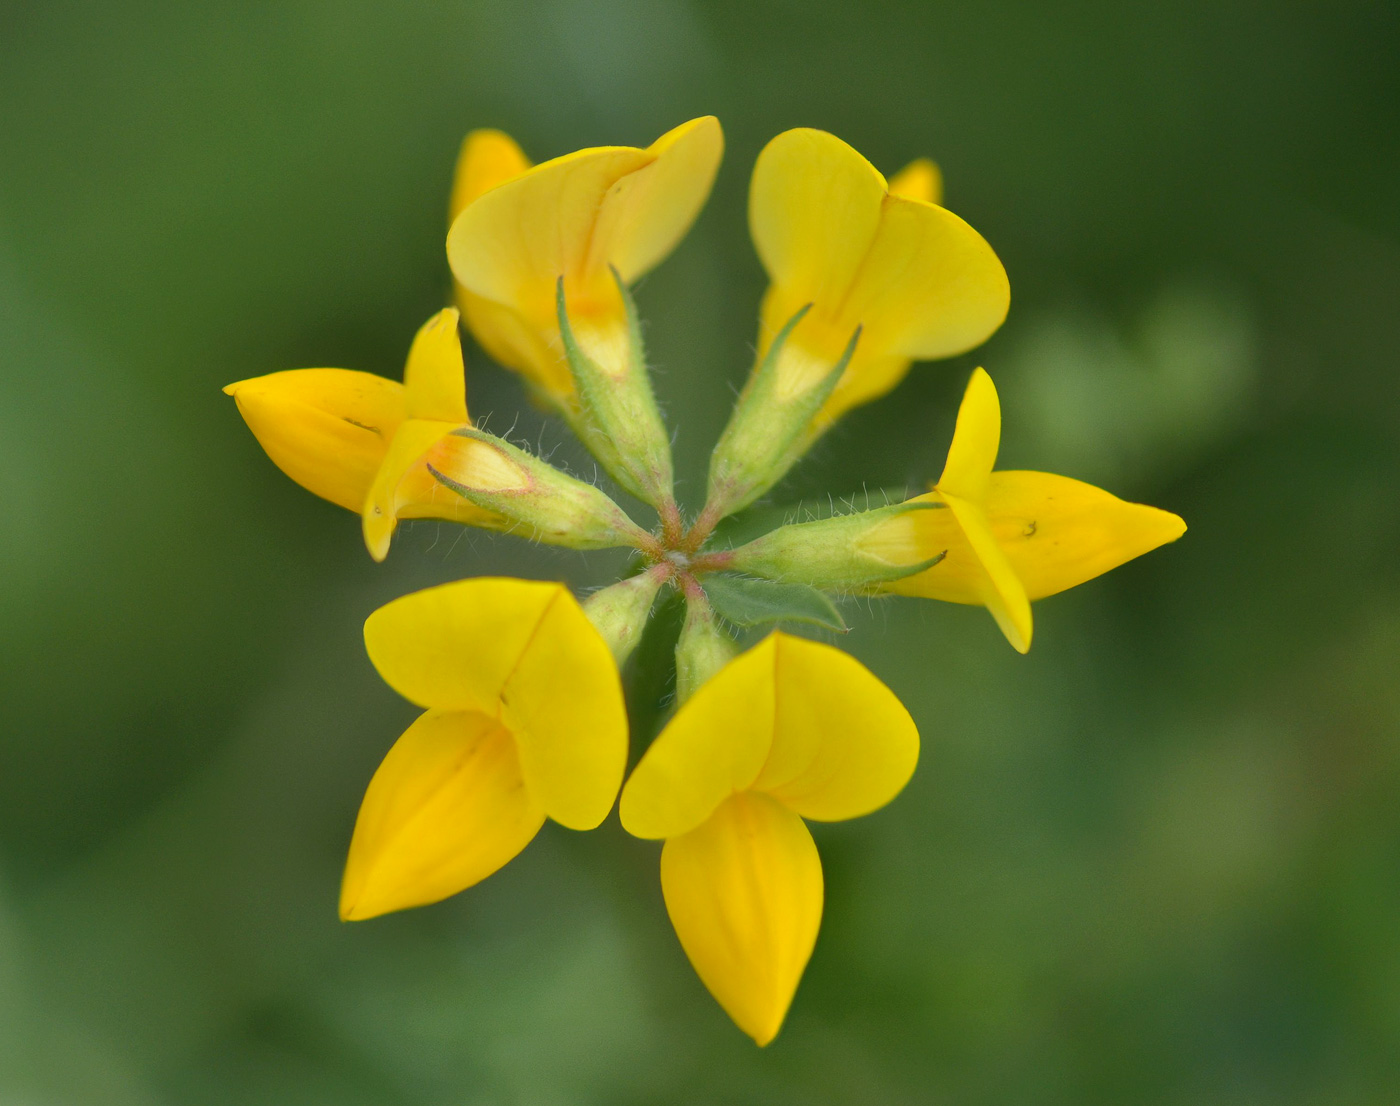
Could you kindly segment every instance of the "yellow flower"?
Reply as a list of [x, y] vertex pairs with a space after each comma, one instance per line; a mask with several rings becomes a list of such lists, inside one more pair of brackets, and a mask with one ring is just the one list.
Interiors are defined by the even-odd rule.
[[[417, 333], [407, 358], [403, 385], [370, 373], [328, 368], [283, 371], [230, 384], [222, 390], [233, 397], [245, 421], [274, 463], [296, 482], [321, 497], [360, 514], [367, 547], [376, 560], [383, 560], [398, 519], [433, 517], [495, 528], [509, 523], [442, 487], [428, 470], [424, 455], [455, 428], [469, 424], [457, 310], [447, 308], [430, 319]], [[503, 470], [492, 452], [483, 448], [467, 459], [462, 451], [472, 447], [451, 442], [454, 472], [467, 467], [483, 468], [482, 481], [493, 484], [519, 477]]]
[[698, 976], [734, 1021], [760, 1045], [768, 1044], [779, 1030], [815, 943], [824, 900], [820, 859], [803, 819], [834, 821], [862, 816], [888, 803], [911, 778], [920, 744], [914, 723], [892, 692], [853, 658], [828, 646], [774, 632], [756, 647], [727, 665], [688, 700], [645, 754], [623, 790], [619, 811], [624, 828], [637, 837], [665, 840], [661, 862], [662, 891], [673, 926]]
[[903, 379], [912, 360], [948, 358], [981, 344], [1002, 324], [1009, 306], [1009, 284], [1001, 263], [985, 240], [963, 220], [940, 206], [942, 180], [935, 165], [927, 159], [913, 163], [890, 184], [863, 156], [838, 138], [819, 130], [797, 129], [778, 134], [761, 152], [753, 173], [749, 207], [751, 234], [771, 282], [760, 311], [759, 360], [784, 325], [806, 304], [813, 304], [784, 346], [778, 372], [788, 394], [800, 394], [820, 383], [838, 362], [857, 327], [862, 329], [854, 356], [814, 422], [817, 434], [850, 408], [883, 396]]
[[606, 817], [622, 779], [627, 753], [627, 721], [617, 669], [607, 645], [563, 585], [502, 578], [477, 578], [417, 592], [378, 609], [365, 623], [365, 640], [370, 659], [388, 684], [427, 711], [399, 738], [371, 780], [357, 819], [342, 885], [340, 917], [351, 921], [441, 900], [482, 880], [521, 852], [548, 818], [575, 830], [593, 829]]
[[1062, 476], [1032, 471], [993, 471], [1000, 437], [1000, 409], [996, 390], [986, 371], [975, 370], [961, 405], [943, 474], [929, 493], [909, 501], [932, 508], [901, 513], [868, 531], [858, 542], [861, 552], [888, 564], [918, 564], [947, 551], [938, 563], [918, 574], [877, 585], [881, 591], [987, 606], [1011, 644], [1023, 654], [1030, 647], [1032, 631], [1030, 602], [1073, 587], [1177, 538], [1187, 530], [1184, 521], [1174, 514], [1148, 506], [1126, 502], [1094, 486]]
[[685, 235], [708, 196], [724, 147], [718, 120], [704, 116], [677, 127], [646, 148], [592, 147], [532, 167], [513, 140], [498, 131], [474, 131], [463, 144], [453, 190], [447, 253], [458, 284], [458, 300], [471, 331], [494, 360], [523, 374], [543, 398], [568, 413], [575, 408], [576, 398], [557, 323], [557, 282], [562, 276], [572, 328], [581, 348], [604, 368], [625, 363], [630, 345], [625, 305], [610, 268], [628, 285], [661, 262]]

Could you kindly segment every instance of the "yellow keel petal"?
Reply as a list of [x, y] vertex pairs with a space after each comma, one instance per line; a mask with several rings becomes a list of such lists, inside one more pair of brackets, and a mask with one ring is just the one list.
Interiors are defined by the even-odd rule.
[[698, 828], [666, 842], [661, 857], [661, 881], [668, 913], [684, 951], [706, 987], [739, 1027], [763, 1047], [778, 1033], [815, 944], [823, 906], [823, 878], [817, 849], [800, 817], [761, 793], [739, 793], [727, 800]]
[[993, 472], [985, 499], [985, 512], [1001, 549], [1032, 600], [1051, 595], [1082, 583], [1183, 535], [1187, 526], [1179, 516], [1150, 506], [1127, 502], [1097, 487], [1064, 476], [1028, 471]]
[[404, 390], [401, 384], [373, 374], [340, 369], [304, 369], [279, 372], [230, 384], [222, 390], [234, 397], [241, 415], [273, 462], [297, 483], [321, 497], [360, 513], [374, 477], [404, 416]]
[[357, 819], [342, 884], [340, 915], [343, 920], [359, 920], [444, 899], [486, 878], [520, 853], [542, 826], [545, 815], [524, 784], [515, 745], [506, 728], [484, 714], [430, 711], [421, 716], [397, 741], [371, 779]]

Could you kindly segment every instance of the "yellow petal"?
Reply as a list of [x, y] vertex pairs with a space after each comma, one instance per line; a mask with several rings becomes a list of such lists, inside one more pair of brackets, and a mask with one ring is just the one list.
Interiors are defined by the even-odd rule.
[[[781, 354], [778, 369], [781, 394], [791, 396], [801, 394], [824, 379], [842, 355], [854, 332], [854, 324], [847, 328], [846, 322], [833, 322], [809, 311], [790, 337]], [[863, 332], [847, 369], [815, 420], [819, 429], [825, 429], [849, 409], [885, 395], [906, 376], [911, 364], [910, 358], [882, 352], [870, 344]], [[759, 343], [760, 355], [765, 353], [773, 338], [807, 301], [800, 301], [775, 283], [766, 292], [761, 305]]]
[[879, 226], [857, 275], [838, 310], [845, 323], [863, 323], [874, 350], [919, 359], [940, 359], [960, 354], [984, 342], [1006, 319], [1010, 298], [1009, 282], [1000, 260], [982, 236], [959, 217], [941, 207], [898, 196], [887, 196], [882, 204]]
[[985, 513], [1001, 549], [1032, 601], [1078, 585], [1181, 536], [1187, 527], [1179, 516], [1150, 506], [1127, 502], [1097, 487], [1064, 476], [1028, 471], [993, 472], [984, 501]]
[[762, 1047], [778, 1033], [816, 941], [823, 907], [823, 879], [818, 851], [801, 819], [768, 796], [743, 792], [728, 799], [698, 828], [666, 842], [661, 858], [661, 881], [667, 909], [680, 942], [701, 980], [736, 1024]]
[[395, 601], [373, 613], [364, 626], [370, 659], [390, 686], [419, 705], [458, 710], [478, 710], [502, 719], [515, 735], [524, 777], [534, 799], [551, 818], [573, 829], [591, 829], [604, 819], [620, 784], [627, 753], [627, 721], [617, 669], [608, 647], [567, 589], [558, 584], [500, 578], [476, 578], [421, 591]]
[[[878, 227], [887, 184], [881, 174], [853, 148], [827, 132], [800, 127], [777, 135], [758, 156], [751, 183], [749, 203], [750, 230], [758, 253], [770, 277], [797, 306], [813, 302], [815, 313], [834, 316], [865, 259]], [[841, 346], [850, 338], [849, 327]]]
[[342, 885], [339, 916], [344, 920], [357, 920], [441, 900], [479, 882], [515, 857], [538, 832], [545, 815], [524, 784], [515, 745], [508, 731], [491, 717], [478, 713], [428, 711], [397, 740], [371, 780], [357, 818]]
[[564, 276], [571, 312], [588, 313], [598, 300], [610, 304], [611, 275], [590, 265], [592, 240], [597, 218], [610, 190], [624, 177], [654, 162], [654, 153], [629, 147], [602, 147], [581, 151], [540, 164], [485, 194], [464, 209], [452, 224], [447, 241], [448, 258], [456, 277], [468, 292], [514, 309], [529, 325], [554, 336], [556, 281]]
[[230, 384], [222, 390], [234, 397], [241, 415], [273, 462], [294, 481], [321, 497], [359, 513], [375, 475], [404, 416], [404, 388], [399, 383], [371, 374], [340, 369], [303, 369], [275, 373]]
[[703, 685], [681, 709], [647, 751], [624, 788], [620, 808], [623, 825], [633, 835], [646, 838], [674, 837], [699, 826], [729, 795], [752, 788], [770, 793], [801, 815], [821, 820], [840, 820], [865, 814], [888, 802], [908, 781], [918, 757], [918, 734], [911, 719], [892, 692], [854, 658], [829, 646], [775, 632]]
[[449, 224], [463, 208], [486, 192], [500, 184], [521, 174], [530, 167], [530, 161], [513, 138], [501, 131], [493, 129], [477, 129], [470, 132], [463, 141], [456, 166], [449, 207]]
[[1016, 650], [1024, 654], [1029, 650], [1032, 634], [1032, 615], [1026, 591], [998, 543], [979, 505], [944, 492], [942, 497], [962, 530], [982, 570], [980, 600], [992, 614], [1003, 633]]
[[413, 342], [407, 360], [404, 375], [406, 414], [409, 419], [434, 420], [456, 425], [468, 422], [465, 394], [465, 372], [458, 330], [459, 316], [455, 309], [447, 308], [437, 314], [420, 328]]
[[362, 530], [367, 549], [375, 560], [381, 562], [386, 558], [399, 515], [398, 489], [405, 477], [437, 442], [451, 431], [456, 424], [435, 421], [408, 419], [400, 425], [372, 483], [361, 510]]
[[[908, 371], [911, 359], [943, 358], [960, 353], [984, 341], [1004, 320], [1009, 304], [1009, 287], [1003, 267], [985, 240], [963, 220], [930, 202], [888, 190], [883, 176], [851, 147], [826, 132], [801, 129], [778, 135], [759, 156], [750, 192], [750, 223], [754, 241], [772, 283], [762, 316], [760, 357], [779, 328], [805, 303], [813, 306], [790, 337], [779, 373], [802, 376], [808, 365], [833, 365], [858, 326], [863, 329], [853, 359], [817, 420], [819, 429], [856, 404], [870, 401], [894, 387]], [[928, 188], [928, 168], [914, 166], [900, 186]]]
[[709, 196], [723, 153], [723, 134], [718, 120], [712, 115], [691, 120], [666, 133], [647, 149], [655, 160], [646, 167], [619, 180], [617, 186], [609, 192], [599, 213], [589, 263], [601, 269], [613, 264], [627, 284], [633, 282], [665, 259], [689, 230]]
[[1011, 643], [1024, 653], [1032, 634], [1028, 595], [1002, 545], [1006, 530], [989, 521], [979, 506], [936, 491], [912, 501], [926, 504], [927, 509], [908, 512], [888, 521], [861, 540], [861, 550], [894, 565], [912, 565], [941, 556], [939, 562], [923, 572], [881, 585], [879, 591], [989, 607]]
[[982, 499], [998, 453], [1001, 420], [998, 396], [990, 376], [979, 367], [973, 373], [961, 402], [944, 470], [937, 484], [937, 489], [976, 503]]
[[647, 750], [623, 789], [619, 809], [623, 827], [634, 836], [651, 839], [674, 837], [700, 826], [730, 794], [748, 789], [761, 771], [772, 744], [774, 719], [776, 637], [771, 636], [730, 663], [707, 682], [684, 704]]
[[470, 293], [458, 283], [457, 300], [465, 320], [474, 337], [490, 357], [504, 367], [520, 372], [543, 399], [559, 407], [567, 407], [573, 398], [574, 390], [570, 369], [561, 347], [550, 344], [557, 336], [557, 327], [550, 331], [545, 324], [533, 325], [513, 309]]
[[820, 821], [838, 821], [865, 815], [890, 802], [912, 777], [919, 755], [919, 735], [912, 718], [893, 692], [853, 657], [834, 647], [776, 632], [774, 661], [776, 701], [773, 739], [766, 762], [751, 787], [772, 796], [803, 817]]
[[889, 182], [889, 192], [893, 195], [932, 204], [941, 205], [943, 201], [943, 178], [939, 166], [929, 158], [920, 158], [912, 162], [892, 177]]

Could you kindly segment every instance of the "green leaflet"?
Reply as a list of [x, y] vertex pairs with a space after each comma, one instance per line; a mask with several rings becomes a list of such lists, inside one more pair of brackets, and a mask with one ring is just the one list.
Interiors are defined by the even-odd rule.
[[848, 629], [839, 612], [828, 596], [815, 588], [802, 584], [785, 583], [728, 575], [710, 575], [703, 578], [703, 588], [714, 610], [724, 619], [742, 628], [775, 622], [798, 622], [816, 625], [840, 632]]

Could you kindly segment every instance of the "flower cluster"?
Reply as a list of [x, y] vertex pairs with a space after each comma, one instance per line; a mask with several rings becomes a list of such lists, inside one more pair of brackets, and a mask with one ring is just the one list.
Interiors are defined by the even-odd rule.
[[[750, 190], [750, 230], [770, 283], [761, 305], [756, 364], [712, 455], [705, 504], [689, 516], [674, 495], [669, 433], [652, 393], [631, 285], [673, 251], [707, 200], [724, 148], [718, 121], [708, 116], [679, 126], [648, 147], [593, 147], [533, 166], [510, 137], [487, 129], [467, 136], [452, 189], [447, 250], [457, 299], [417, 332], [401, 382], [343, 369], [286, 370], [226, 387], [271, 460], [309, 491], [358, 513], [369, 554], [383, 561], [399, 519], [439, 518], [577, 549], [633, 547], [639, 571], [579, 603], [562, 584], [499, 578], [466, 579], [403, 597], [373, 613], [364, 626], [368, 654], [385, 681], [425, 711], [396, 742], [371, 780], [354, 828], [339, 906], [342, 919], [360, 919], [444, 899], [484, 879], [522, 851], [548, 818], [577, 831], [599, 827], [620, 795], [620, 824], [636, 837], [661, 840], [661, 890], [678, 938], [701, 980], [738, 1025], [762, 1046], [778, 1033], [815, 943], [823, 907], [822, 865], [806, 822], [854, 819], [889, 803], [913, 775], [920, 746], [915, 724], [893, 693], [857, 660], [829, 645], [775, 629], [741, 654], [736, 637], [758, 626], [809, 624], [845, 629], [832, 596], [895, 594], [985, 606], [1017, 651], [1032, 643], [1031, 601], [1082, 583], [1185, 532], [1180, 518], [1058, 475], [994, 469], [1001, 431], [997, 392], [981, 368], [967, 386], [942, 474], [926, 493], [885, 507], [783, 526], [735, 549], [715, 539], [717, 524], [766, 495], [837, 418], [895, 388], [916, 360], [948, 358], [978, 346], [1002, 324], [1010, 304], [1007, 274], [986, 240], [941, 204], [941, 176], [931, 161], [917, 161], [888, 181], [854, 149], [826, 132], [798, 128], [774, 137], [757, 159]], [[473, 424], [467, 408], [459, 323], [495, 361], [521, 374], [539, 400], [570, 425], [619, 487], [656, 513], [653, 527], [640, 526], [609, 495]], [[683, 594], [687, 612], [675, 653], [677, 710], [626, 778], [629, 734], [620, 675], [663, 588]]]

